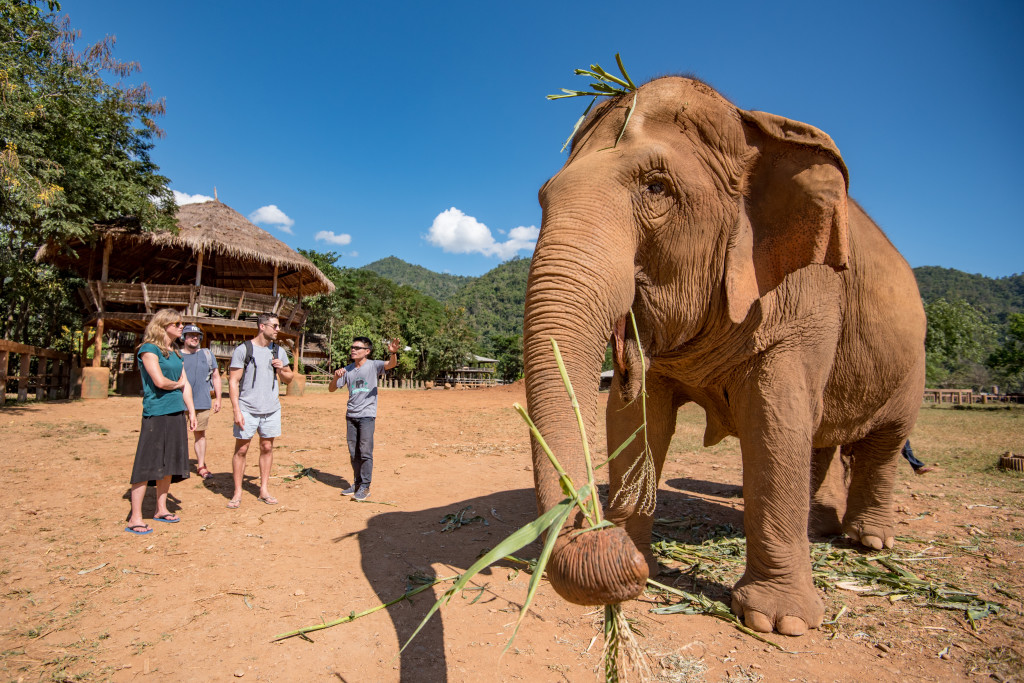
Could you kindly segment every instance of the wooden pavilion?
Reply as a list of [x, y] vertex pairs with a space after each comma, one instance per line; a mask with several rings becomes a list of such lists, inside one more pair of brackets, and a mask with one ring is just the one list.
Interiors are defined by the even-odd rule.
[[102, 339], [105, 332], [122, 331], [141, 334], [152, 314], [159, 308], [171, 307], [182, 311], [184, 320], [201, 326], [204, 346], [210, 346], [221, 360], [228, 357], [234, 345], [256, 334], [258, 313], [275, 313], [281, 322], [280, 339], [292, 350], [296, 371], [298, 366], [301, 330], [307, 314], [301, 307], [303, 297], [333, 291], [334, 285], [313, 263], [223, 203], [215, 200], [181, 206], [177, 214], [179, 232], [145, 232], [132, 225], [96, 226], [95, 238], [63, 244], [49, 243], [40, 248], [35, 259], [75, 271], [87, 281], [80, 294], [87, 311], [84, 321], [82, 359], [89, 345], [94, 345], [93, 367], [100, 367]]

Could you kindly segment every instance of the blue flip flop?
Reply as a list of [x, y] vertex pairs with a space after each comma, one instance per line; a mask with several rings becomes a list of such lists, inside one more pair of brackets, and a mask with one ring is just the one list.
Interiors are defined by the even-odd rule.
[[180, 517], [175, 517], [169, 513], [168, 515], [156, 516], [152, 517], [156, 521], [160, 521], [166, 523], [177, 523], [181, 521]]
[[138, 525], [132, 525], [125, 527], [125, 531], [134, 534], [139, 535], [143, 535], [151, 533], [154, 530], [143, 524]]

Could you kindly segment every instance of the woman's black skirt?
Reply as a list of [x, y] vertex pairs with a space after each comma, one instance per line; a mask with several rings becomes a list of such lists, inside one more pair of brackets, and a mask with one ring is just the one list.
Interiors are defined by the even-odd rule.
[[157, 416], [143, 417], [140, 435], [130, 482], [135, 484], [145, 481], [151, 486], [155, 486], [156, 481], [170, 475], [173, 483], [189, 478], [189, 448], [187, 422], [187, 413], [183, 411], [175, 413]]

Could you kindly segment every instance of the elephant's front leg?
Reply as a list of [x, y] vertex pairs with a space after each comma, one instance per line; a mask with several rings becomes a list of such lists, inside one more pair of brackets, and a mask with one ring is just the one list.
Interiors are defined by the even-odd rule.
[[[659, 568], [650, 547], [657, 490], [667, 450], [675, 429], [678, 404], [673, 399], [672, 390], [659, 378], [648, 378], [646, 405], [647, 428], [638, 432], [633, 442], [609, 463], [609, 490], [606, 516], [608, 520], [624, 528], [647, 562], [650, 577], [657, 576]], [[635, 432], [643, 422], [644, 403], [640, 396], [627, 405], [621, 396], [619, 374], [615, 374], [608, 403], [606, 425], [608, 450], [609, 456]]]
[[[778, 372], [762, 378], [757, 387], [745, 392], [736, 391], [733, 407], [741, 444], [743, 464], [744, 526], [747, 543], [746, 571], [732, 591], [732, 609], [752, 629], [762, 632], [776, 631], [786, 635], [799, 635], [820, 625], [824, 610], [812, 580], [807, 529], [810, 502], [809, 481], [812, 446], [812, 407], [800, 379], [786, 376], [790, 373]], [[770, 399], [762, 393], [771, 388]]]

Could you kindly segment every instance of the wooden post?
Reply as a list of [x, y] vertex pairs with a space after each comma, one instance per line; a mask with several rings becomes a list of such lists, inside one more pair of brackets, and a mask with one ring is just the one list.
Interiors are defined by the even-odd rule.
[[109, 258], [112, 251], [112, 236], [108, 235], [106, 238], [103, 253], [101, 275], [101, 282], [106, 283], [108, 280], [109, 262]]
[[102, 342], [104, 327], [104, 320], [100, 317], [96, 322], [96, 335], [94, 341], [94, 356], [92, 362], [92, 367], [101, 367]]
[[37, 371], [36, 400], [39, 401], [43, 400], [47, 388], [51, 380], [51, 372], [47, 370], [51, 362], [49, 359], [41, 356], [37, 358]]
[[202, 274], [202, 269], [204, 254], [201, 250], [198, 255], [196, 271], [195, 286], [200, 288], [201, 284]]
[[57, 399], [62, 398], [62, 390], [65, 384], [65, 374], [66, 362], [62, 359], [54, 362], [54, 379], [50, 389], [50, 399]]
[[273, 284], [273, 288], [272, 295], [276, 297], [278, 293], [278, 274], [279, 270], [278, 265], [274, 265]]
[[20, 354], [20, 366], [18, 382], [18, 401], [23, 402], [27, 401], [27, 397], [28, 379], [30, 367], [31, 354], [24, 352]]
[[[299, 357], [301, 354], [303, 334], [298, 336], [300, 344], [293, 360], [293, 372], [298, 373], [299, 369]], [[301, 306], [302, 300], [302, 273], [300, 270], [299, 275], [298, 296], [296, 306], [292, 313], [293, 317], [295, 313]], [[275, 265], [275, 295], [276, 293], [276, 277], [277, 269]]]
[[7, 378], [8, 374], [9, 352], [5, 350], [0, 350], [0, 406], [3, 406], [5, 402]]

